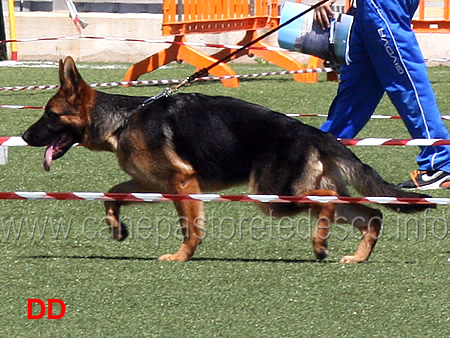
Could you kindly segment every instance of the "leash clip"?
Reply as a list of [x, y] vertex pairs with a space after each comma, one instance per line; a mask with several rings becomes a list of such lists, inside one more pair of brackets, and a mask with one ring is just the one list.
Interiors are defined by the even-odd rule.
[[145, 100], [138, 108], [142, 108], [161, 98], [166, 97], [168, 97], [172, 95], [180, 88], [191, 83], [192, 81], [191, 77], [187, 77], [178, 84], [171, 87], [167, 87], [159, 94], [155, 96], [153, 96]]
[[157, 95], [148, 98], [140, 104], [139, 109], [144, 107], [161, 98], [170, 96], [174, 93], [172, 89], [168, 87], [167, 86], [164, 90], [164, 91]]

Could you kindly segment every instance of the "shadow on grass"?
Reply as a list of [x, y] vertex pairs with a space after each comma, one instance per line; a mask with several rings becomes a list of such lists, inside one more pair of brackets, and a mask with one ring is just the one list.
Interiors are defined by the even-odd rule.
[[[244, 258], [225, 258], [203, 257], [191, 258], [189, 262], [232, 262], [265, 263], [288, 263], [305, 264], [320, 263], [319, 261], [312, 259], [307, 260], [301, 259], [284, 259]], [[33, 259], [68, 259], [91, 260], [106, 260], [129, 261], [157, 261], [157, 257], [142, 257], [120, 256], [100, 256], [96, 255], [84, 256], [69, 256], [47, 255], [37, 255], [35, 256], [25, 256], [22, 258]], [[328, 260], [323, 263], [337, 263], [337, 261], [330, 261]]]
[[[338, 261], [339, 260], [332, 260], [328, 259], [321, 261], [314, 259], [284, 259], [262, 258], [227, 258], [205, 257], [194, 257], [189, 260], [189, 262], [232, 262], [255, 263], [273, 263], [296, 264], [345, 264]], [[36, 256], [24, 256], [21, 258], [32, 259], [67, 259], [90, 260], [105, 260], [128, 261], [158, 261], [157, 257], [143, 257], [121, 256], [101, 256], [97, 255], [83, 256], [34, 255]], [[400, 264], [415, 265], [419, 263], [416, 261], [396, 261], [386, 260], [382, 261], [370, 260], [362, 264]]]

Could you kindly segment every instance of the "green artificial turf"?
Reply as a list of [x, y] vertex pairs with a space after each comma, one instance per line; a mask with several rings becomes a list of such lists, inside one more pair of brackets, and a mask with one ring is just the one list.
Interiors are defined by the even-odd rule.
[[[450, 335], [449, 285], [450, 279], [450, 247], [448, 237], [449, 209], [446, 205], [430, 212], [414, 215], [401, 215], [384, 210], [385, 222], [382, 236], [369, 262], [356, 265], [338, 264], [340, 257], [353, 252], [358, 244], [358, 233], [348, 227], [335, 228], [330, 237], [330, 258], [324, 263], [315, 262], [310, 243], [313, 223], [305, 214], [282, 222], [262, 215], [252, 203], [210, 203], [206, 205], [207, 231], [205, 240], [192, 260], [186, 263], [159, 262], [156, 257], [176, 250], [181, 242], [174, 207], [169, 203], [133, 206], [123, 210], [123, 215], [131, 230], [130, 238], [120, 243], [109, 239], [104, 219], [102, 203], [93, 201], [22, 201], [0, 200], [0, 336], [93, 337], [103, 336], [224, 337], [315, 337], [319, 336], [442, 337]], [[112, 186], [128, 178], [120, 169], [113, 154], [90, 152], [80, 146], [53, 163], [51, 172], [45, 172], [42, 167], [44, 148], [10, 147], [9, 163], [0, 167], [0, 191], [106, 191]], [[242, 80], [239, 88], [225, 88], [218, 82], [196, 83], [180, 91], [239, 97], [285, 113], [325, 114], [338, 86], [336, 82], [328, 82], [322, 74], [318, 83], [310, 84], [294, 82], [288, 75]], [[379, 171], [386, 180], [396, 183], [407, 179], [409, 171], [416, 168], [415, 159], [418, 149], [414, 147], [352, 147], [358, 156]], [[0, 67], [0, 86], [58, 84], [57, 68]], [[0, 113], [0, 136], [18, 136], [41, 115], [42, 111], [2, 109]], [[62, 299], [66, 305], [66, 314], [61, 320], [27, 319], [27, 299]], [[381, 137], [410, 138], [401, 120], [371, 120], [358, 137]], [[443, 114], [450, 114], [450, 67], [434, 67], [429, 69], [431, 81]], [[0, 103], [43, 106], [55, 91], [0, 92]], [[116, 81], [122, 78], [127, 66], [101, 69], [103, 65], [81, 64], [80, 71], [88, 83]], [[165, 68], [146, 75], [142, 79], [181, 79], [191, 74], [194, 68], [184, 65], [171, 64]], [[110, 93], [151, 96], [162, 91], [163, 86], [101, 89]], [[275, 66], [234, 64], [233, 68], [240, 74], [274, 70]], [[396, 111], [385, 97], [375, 114], [396, 115]], [[300, 118], [309, 125], [320, 126], [324, 118]], [[246, 194], [246, 187], [239, 187], [222, 193]], [[449, 197], [449, 191], [430, 191], [434, 197]]]

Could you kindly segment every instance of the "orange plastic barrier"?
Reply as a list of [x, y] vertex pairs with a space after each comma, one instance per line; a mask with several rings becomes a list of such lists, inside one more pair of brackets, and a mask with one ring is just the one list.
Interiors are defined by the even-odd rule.
[[419, 5], [419, 12], [418, 19], [414, 19], [412, 22], [412, 26], [414, 31], [420, 33], [450, 33], [450, 12], [449, 8], [450, 4], [450, 0], [445, 0], [441, 1], [437, 0], [431, 1], [433, 0], [422, 0]]
[[[245, 37], [236, 45], [243, 45], [258, 37], [256, 30], [276, 27], [278, 23], [278, 4], [276, 0], [163, 0], [163, 18], [162, 31], [163, 35], [174, 35], [174, 42], [186, 42], [186, 35], [194, 33], [220, 33], [241, 30], [246, 30]], [[129, 81], [138, 79], [142, 74], [150, 72], [172, 61], [184, 61], [198, 68], [204, 68], [235, 51], [230, 49], [224, 49], [215, 54], [210, 56], [190, 46], [179, 44], [172, 44], [171, 46], [131, 66], [125, 75], [124, 80]], [[244, 55], [256, 55], [287, 70], [297, 70], [305, 68], [301, 63], [283, 52], [253, 49], [243, 51], [231, 59]], [[225, 63], [220, 63], [219, 65], [211, 69], [210, 73], [216, 76], [235, 75], [233, 69]], [[237, 78], [222, 81], [226, 87], [237, 87], [239, 83]], [[293, 76], [295, 81], [305, 81], [306, 77], [304, 74], [297, 74]], [[270, 47], [267, 43], [260, 41], [252, 46], [259, 47]]]

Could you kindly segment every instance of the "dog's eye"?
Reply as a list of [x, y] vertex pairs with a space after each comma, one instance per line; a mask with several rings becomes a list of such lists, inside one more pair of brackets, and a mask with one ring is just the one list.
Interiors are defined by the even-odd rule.
[[56, 119], [61, 118], [59, 117], [66, 115], [70, 115], [68, 114], [63, 112], [61, 113], [57, 113], [52, 110], [48, 110], [47, 112], [46, 110], [46, 115], [47, 117], [52, 119]]
[[50, 110], [46, 112], [46, 115], [50, 118], [55, 119], [59, 117], [59, 114], [56, 113]]

